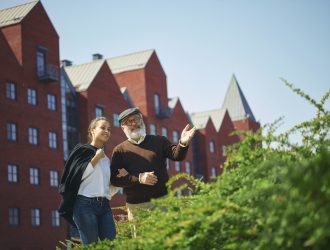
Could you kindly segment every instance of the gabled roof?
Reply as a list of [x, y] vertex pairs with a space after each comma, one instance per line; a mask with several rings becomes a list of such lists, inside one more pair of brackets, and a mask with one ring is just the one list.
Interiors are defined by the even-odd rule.
[[249, 119], [253, 121], [255, 121], [255, 119], [251, 109], [241, 89], [235, 76], [236, 75], [233, 75], [227, 90], [225, 98], [222, 107], [222, 109], [227, 109], [231, 118], [233, 121], [245, 119]]
[[104, 64], [105, 60], [101, 59], [102, 60], [96, 60], [92, 62], [84, 64], [71, 66], [64, 67], [64, 70], [70, 80], [72, 84], [75, 88], [77, 92], [83, 91], [87, 90], [90, 85], [99, 71], [102, 65]]
[[3, 27], [15, 24], [20, 23], [24, 18], [33, 8], [39, 1], [35, 1], [24, 4], [5, 9], [0, 10], [0, 28]]
[[206, 127], [208, 118], [212, 118], [211, 119], [215, 127], [216, 131], [219, 131], [221, 125], [226, 111], [225, 109], [215, 109], [217, 110], [212, 110], [203, 112], [193, 113], [190, 114], [191, 120], [194, 125], [197, 129]]
[[113, 74], [119, 73], [121, 72], [134, 70], [144, 68], [149, 60], [154, 50], [152, 49], [153, 50], [148, 50], [134, 53], [122, 56], [121, 56], [110, 58], [106, 60]]
[[169, 116], [173, 114], [179, 100], [179, 97], [175, 97], [171, 98], [168, 98], [168, 104], [167, 113]]
[[126, 100], [130, 107], [134, 107], [134, 104], [128, 92], [128, 91], [127, 87], [121, 87], [120, 90], [125, 100]]
[[207, 123], [208, 120], [210, 116], [206, 114], [202, 113], [191, 113], [189, 116], [192, 123], [196, 128], [197, 129], [202, 129], [206, 127]]
[[175, 107], [179, 99], [178, 97], [172, 97], [174, 98], [169, 98], [168, 101], [168, 107], [171, 109], [169, 110], [173, 110]]
[[226, 110], [224, 109], [218, 109], [214, 110], [208, 111], [213, 122], [217, 132], [218, 131], [219, 131], [221, 125], [223, 121], [224, 115], [225, 117]]

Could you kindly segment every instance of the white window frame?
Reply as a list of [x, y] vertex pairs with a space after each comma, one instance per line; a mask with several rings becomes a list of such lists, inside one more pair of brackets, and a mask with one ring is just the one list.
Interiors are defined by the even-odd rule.
[[175, 170], [176, 172], [180, 172], [181, 170], [180, 162], [176, 161], [175, 162]]
[[185, 164], [185, 171], [187, 174], [191, 174], [191, 165], [189, 161], [186, 161]]
[[49, 110], [56, 111], [56, 96], [52, 94], [48, 94], [47, 97], [47, 106]]
[[19, 208], [9, 208], [8, 211], [8, 222], [10, 226], [18, 226], [20, 222], [20, 213]]
[[41, 225], [41, 210], [38, 208], [32, 208], [31, 211], [31, 224], [32, 226], [36, 226], [36, 227]]
[[158, 94], [154, 94], [154, 102], [155, 114], [158, 115], [160, 114], [160, 95]]
[[16, 84], [12, 82], [7, 82], [6, 85], [6, 98], [12, 100], [16, 100]]
[[211, 153], [214, 153], [215, 151], [215, 145], [214, 141], [210, 141], [209, 144], [209, 148]]
[[162, 136], [163, 136], [167, 137], [168, 131], [167, 133], [167, 128], [166, 127], [162, 127]]
[[7, 123], [6, 128], [7, 126], [7, 139], [10, 141], [17, 141], [17, 124], [13, 123]]
[[150, 124], [150, 135], [156, 135], [156, 125], [154, 124]]
[[95, 108], [95, 117], [103, 117], [104, 115], [104, 107], [100, 105], [97, 105]]
[[224, 156], [226, 149], [226, 145], [222, 145], [222, 153]]
[[48, 135], [49, 143], [49, 147], [53, 149], [56, 149], [57, 147], [57, 134], [55, 132], [51, 131], [49, 131]]
[[18, 169], [17, 165], [12, 164], [8, 164], [7, 168], [7, 172], [8, 182], [13, 183], [18, 183]]
[[216, 177], [216, 169], [217, 168], [213, 167], [211, 169], [211, 175], [212, 177]]
[[39, 185], [40, 182], [39, 177], [40, 176], [39, 169], [37, 168], [32, 167], [34, 168], [30, 168], [29, 173], [30, 179], [29, 177], [30, 181], [30, 184], [33, 185]]
[[36, 128], [30, 127], [29, 130], [29, 144], [36, 145], [38, 145], [38, 129]]
[[28, 104], [32, 105], [33, 106], [37, 106], [37, 91], [35, 89], [29, 88], [27, 90], [27, 100]]
[[40, 77], [45, 76], [46, 72], [46, 51], [41, 49], [37, 49], [36, 59], [37, 73], [38, 77]]
[[174, 130], [172, 134], [173, 136], [173, 141], [174, 143], [178, 143], [179, 141], [179, 136], [178, 131]]
[[59, 175], [58, 171], [54, 170], [50, 170], [50, 186], [53, 187], [58, 187], [59, 183]]
[[113, 113], [113, 123], [114, 127], [120, 127], [119, 118], [119, 117], [118, 113]]
[[57, 210], [52, 210], [51, 212], [51, 216], [52, 226], [55, 227], [60, 227], [60, 216]]

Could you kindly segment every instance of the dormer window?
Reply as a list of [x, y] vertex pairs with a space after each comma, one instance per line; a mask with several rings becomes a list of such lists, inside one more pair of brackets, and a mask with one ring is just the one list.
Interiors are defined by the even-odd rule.
[[174, 130], [173, 133], [173, 141], [174, 143], [178, 143], [179, 141], [179, 139], [178, 132]]
[[150, 124], [150, 134], [152, 135], [156, 135], [156, 126], [154, 124]]
[[215, 143], [212, 141], [211, 140], [209, 144], [210, 152], [213, 153], [215, 152]]
[[100, 117], [104, 116], [104, 108], [102, 106], [98, 105], [97, 105], [95, 109], [95, 115], [96, 117]]
[[160, 115], [160, 96], [157, 94], [155, 94], [154, 97], [154, 103], [155, 113], [156, 115]]
[[37, 73], [38, 77], [42, 77], [46, 75], [46, 56], [47, 50], [44, 48], [38, 48], [37, 51]]
[[163, 127], [162, 128], [162, 136], [168, 137], [167, 136], [167, 128]]
[[40, 46], [37, 47], [36, 58], [36, 67], [38, 80], [44, 82], [51, 82], [58, 81], [59, 79], [59, 73], [58, 66], [47, 62], [47, 57], [48, 49], [44, 47]]

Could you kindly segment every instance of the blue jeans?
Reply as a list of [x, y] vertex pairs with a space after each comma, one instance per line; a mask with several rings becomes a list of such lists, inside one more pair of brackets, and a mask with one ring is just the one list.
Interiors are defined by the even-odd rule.
[[83, 244], [88, 244], [93, 243], [98, 241], [98, 237], [101, 240], [108, 239], [113, 240], [116, 235], [115, 224], [113, 218], [112, 211], [109, 205], [109, 201], [107, 199], [100, 201], [95, 198], [89, 198], [84, 196], [78, 195], [74, 206], [73, 213], [73, 218], [78, 228], [80, 235]]

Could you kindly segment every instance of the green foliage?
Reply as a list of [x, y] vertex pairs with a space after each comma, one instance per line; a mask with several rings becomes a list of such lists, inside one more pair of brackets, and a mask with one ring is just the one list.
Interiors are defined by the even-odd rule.
[[[138, 220], [133, 223], [117, 223], [118, 235], [115, 241], [104, 241], [94, 245], [75, 248], [91, 249], [197, 249], [329, 249], [330, 245], [330, 145], [329, 140], [330, 118], [329, 111], [324, 108], [325, 103], [330, 95], [330, 91], [326, 93], [319, 103], [292, 85], [284, 81], [286, 85], [299, 95], [304, 98], [316, 108], [316, 117], [311, 120], [297, 125], [285, 133], [276, 136], [275, 132], [282, 119], [277, 120], [273, 124], [267, 125], [255, 133], [247, 132], [240, 132], [244, 137], [243, 141], [233, 145], [226, 150], [227, 157], [224, 173], [213, 183], [205, 183], [183, 174], [173, 177], [168, 184], [169, 189], [179, 178], [185, 178], [191, 182], [193, 187], [193, 195], [188, 197], [175, 197], [175, 192], [188, 186], [177, 187], [165, 198], [155, 200], [157, 207], [153, 212], [142, 212]], [[294, 133], [299, 133], [303, 140], [299, 143], [291, 143], [289, 137]], [[132, 237], [132, 227], [136, 227], [137, 238]]]

